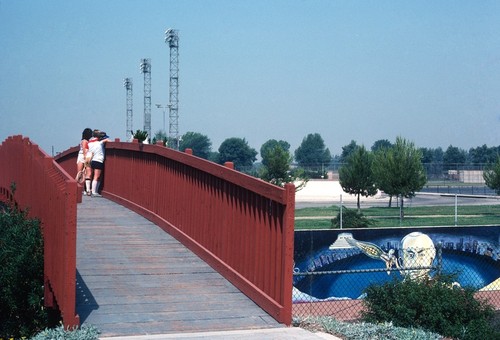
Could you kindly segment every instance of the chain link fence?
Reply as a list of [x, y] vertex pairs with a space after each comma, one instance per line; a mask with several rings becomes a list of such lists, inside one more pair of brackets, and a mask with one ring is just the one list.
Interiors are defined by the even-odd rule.
[[[422, 163], [428, 180], [432, 185], [445, 187], [463, 184], [471, 184], [474, 186], [485, 186], [485, 182], [483, 176], [484, 171], [490, 164], [484, 163], [474, 164], [452, 163]], [[328, 179], [338, 180], [338, 170], [346, 164], [335, 162], [330, 164], [317, 164], [305, 166], [302, 167], [306, 173], [310, 175], [309, 177], [313, 179], [323, 178]]]
[[[335, 231], [296, 232], [295, 267], [293, 277], [293, 315], [298, 317], [317, 316], [331, 316], [339, 320], [356, 320], [360, 318], [363, 307], [364, 290], [371, 284], [379, 285], [392, 280], [418, 279], [426, 277], [432, 278], [439, 274], [450, 275], [454, 286], [475, 288], [478, 298], [485, 299], [497, 309], [500, 309], [500, 270], [498, 242], [499, 227], [487, 229], [478, 226], [474, 232], [467, 228], [453, 228], [463, 230], [439, 230], [431, 229], [412, 231], [406, 229], [395, 231], [392, 238], [387, 230], [380, 231], [383, 235], [374, 236], [374, 230], [364, 232], [354, 231], [333, 232]], [[401, 240], [397, 240], [399, 236], [404, 236]]]

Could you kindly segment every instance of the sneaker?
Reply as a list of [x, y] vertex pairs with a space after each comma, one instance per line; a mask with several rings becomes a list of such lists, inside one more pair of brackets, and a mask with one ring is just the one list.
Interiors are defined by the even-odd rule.
[[85, 194], [87, 196], [91, 196], [91, 192], [90, 191], [86, 191]]
[[92, 197], [102, 197], [102, 195], [98, 193], [92, 193]]

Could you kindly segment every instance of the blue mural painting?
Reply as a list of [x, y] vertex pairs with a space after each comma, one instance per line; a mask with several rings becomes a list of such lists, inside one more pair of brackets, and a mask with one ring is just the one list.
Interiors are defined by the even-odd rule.
[[[456, 284], [463, 287], [468, 286], [480, 290], [500, 290], [500, 226], [489, 226], [487, 227], [444, 227], [410, 228], [358, 229], [308, 231], [296, 231], [294, 253], [295, 264], [294, 275], [294, 302], [307, 301], [318, 301], [362, 298], [364, 289], [373, 283], [382, 283], [397, 278], [402, 279], [406, 276], [416, 278], [426, 275], [431, 277], [438, 272], [455, 275]], [[418, 268], [406, 271], [405, 268]], [[302, 275], [306, 273], [316, 275]]]

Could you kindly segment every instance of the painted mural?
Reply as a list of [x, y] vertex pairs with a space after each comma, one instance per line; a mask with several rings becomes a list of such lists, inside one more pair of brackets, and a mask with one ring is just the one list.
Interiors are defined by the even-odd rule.
[[363, 298], [363, 290], [373, 283], [383, 283], [394, 278], [401, 279], [409, 278], [416, 279], [427, 277], [431, 278], [439, 272], [454, 275], [454, 284], [465, 287], [470, 286], [478, 290], [500, 290], [500, 227], [495, 226], [487, 227], [456, 227], [356, 229], [309, 231], [296, 231], [294, 255], [295, 262], [294, 275], [294, 301], [321, 301]]

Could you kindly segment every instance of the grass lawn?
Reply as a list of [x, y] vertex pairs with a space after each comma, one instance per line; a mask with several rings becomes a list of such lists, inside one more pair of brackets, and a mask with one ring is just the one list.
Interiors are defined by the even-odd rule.
[[[426, 206], [410, 207], [404, 207], [404, 218], [401, 222], [399, 215], [400, 211], [399, 207], [379, 207], [365, 208], [361, 210], [362, 214], [373, 221], [373, 227], [393, 227], [440, 226], [455, 226], [455, 206]], [[295, 213], [295, 230], [308, 229], [332, 229], [331, 219], [337, 216], [340, 210], [338, 206], [331, 206], [329, 207], [321, 207], [297, 209]], [[471, 225], [498, 225], [500, 222], [500, 205], [475, 205], [471, 206], [459, 206], [457, 213], [457, 221], [456, 225], [460, 226]], [[346, 224], [344, 227], [349, 228]]]

